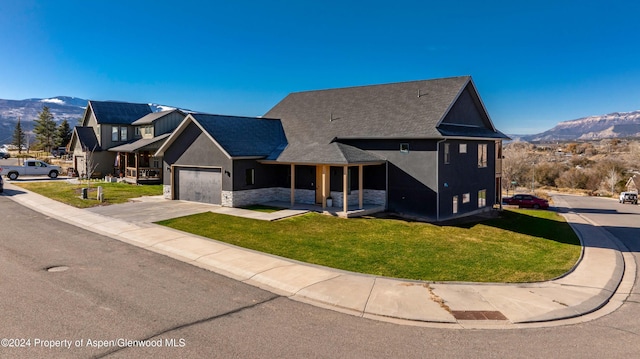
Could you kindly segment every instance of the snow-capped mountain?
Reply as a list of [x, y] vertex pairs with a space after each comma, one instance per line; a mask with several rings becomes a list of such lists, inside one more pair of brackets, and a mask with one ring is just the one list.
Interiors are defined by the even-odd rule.
[[35, 98], [22, 100], [6, 100], [0, 99], [0, 144], [11, 142], [14, 129], [19, 118], [24, 131], [31, 131], [33, 126], [32, 123], [37, 117], [43, 106], [48, 106], [54, 117], [54, 120], [58, 123], [66, 119], [72, 127], [76, 125], [78, 119], [83, 115], [88, 100], [86, 100], [73, 97], [61, 96], [42, 99]]
[[516, 136], [527, 141], [545, 141], [568, 140], [594, 140], [606, 138], [640, 137], [640, 110], [629, 112], [618, 112], [596, 116], [590, 116], [573, 120], [561, 122], [551, 129], [540, 134], [521, 136]]
[[[54, 122], [59, 123], [66, 119], [72, 128], [82, 118], [89, 100], [74, 97], [64, 96], [58, 96], [49, 98], [33, 98], [21, 100], [6, 100], [0, 99], [0, 144], [10, 143], [18, 120], [21, 119], [21, 124], [24, 131], [28, 132], [32, 130], [33, 126], [32, 122], [37, 119], [38, 114], [42, 111], [43, 106], [47, 106], [54, 117]], [[152, 111], [156, 112], [175, 109], [175, 107], [149, 103]]]

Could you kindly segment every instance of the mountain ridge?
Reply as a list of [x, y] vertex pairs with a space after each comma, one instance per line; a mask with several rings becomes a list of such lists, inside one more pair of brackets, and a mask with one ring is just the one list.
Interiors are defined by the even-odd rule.
[[525, 141], [532, 142], [559, 141], [584, 140], [598, 140], [608, 138], [617, 138], [640, 137], [640, 110], [626, 112], [614, 112], [602, 115], [597, 115], [584, 117], [577, 119], [560, 122], [554, 127], [541, 133], [530, 135], [515, 135], [511, 138], [518, 138]]

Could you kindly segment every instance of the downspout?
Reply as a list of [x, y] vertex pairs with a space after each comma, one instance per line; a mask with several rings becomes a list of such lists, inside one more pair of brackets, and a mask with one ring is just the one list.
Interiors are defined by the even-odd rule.
[[436, 170], [436, 179], [437, 189], [436, 194], [437, 198], [436, 209], [436, 222], [440, 222], [440, 192], [439, 171], [439, 165], [440, 163], [439, 158], [440, 149], [439, 145], [447, 140], [445, 139], [447, 138], [437, 141], [437, 149]]

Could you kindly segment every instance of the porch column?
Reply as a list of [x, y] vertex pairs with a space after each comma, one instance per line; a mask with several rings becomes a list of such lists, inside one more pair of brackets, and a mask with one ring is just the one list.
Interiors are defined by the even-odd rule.
[[343, 169], [343, 208], [345, 215], [346, 216], [348, 209], [348, 166], [345, 165]]
[[327, 190], [326, 186], [327, 182], [327, 166], [322, 165], [322, 208], [324, 209], [326, 208], [327, 200]]
[[359, 165], [358, 167], [359, 173], [358, 171], [359, 183], [359, 208], [362, 209], [363, 209], [363, 165]]
[[293, 207], [295, 202], [295, 164], [291, 164], [291, 178], [290, 197], [290, 201], [291, 207]]
[[135, 183], [137, 184], [139, 176], [139, 153], [134, 153], [135, 157], [135, 170], [136, 168], [135, 175]]

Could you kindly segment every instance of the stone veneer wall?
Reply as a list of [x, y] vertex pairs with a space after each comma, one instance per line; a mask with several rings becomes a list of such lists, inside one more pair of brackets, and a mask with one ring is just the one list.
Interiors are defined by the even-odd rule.
[[[386, 190], [379, 190], [363, 189], [363, 204], [366, 204], [384, 206], [386, 203]], [[343, 192], [332, 191], [331, 196], [333, 200], [333, 207], [343, 208]], [[349, 206], [358, 206], [359, 202], [359, 190], [352, 190], [350, 194], [347, 197], [348, 202]]]
[[[286, 202], [290, 202], [290, 188], [275, 187], [241, 191], [222, 191], [222, 200], [221, 205], [227, 207], [241, 207], [255, 204], [275, 201]], [[386, 191], [365, 189], [363, 196], [363, 203], [384, 206], [386, 202]], [[295, 203], [315, 204], [315, 190], [308, 190], [296, 189], [295, 194]], [[341, 208], [343, 205], [343, 199], [342, 192], [332, 191], [331, 196], [333, 199], [333, 207]], [[359, 201], [358, 192], [360, 191], [354, 190], [348, 196], [349, 206], [357, 206]], [[166, 199], [171, 199], [171, 185], [163, 185], [163, 197]]]

